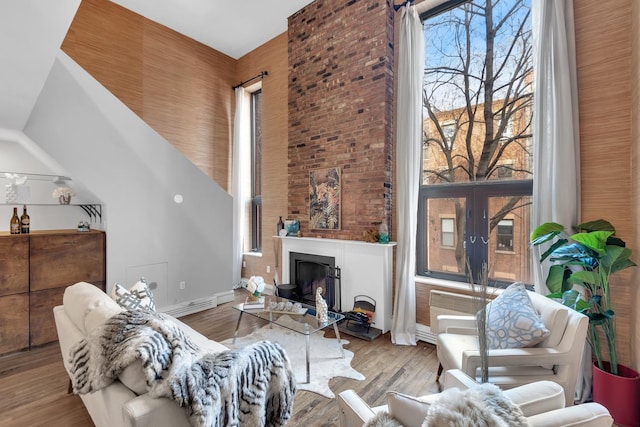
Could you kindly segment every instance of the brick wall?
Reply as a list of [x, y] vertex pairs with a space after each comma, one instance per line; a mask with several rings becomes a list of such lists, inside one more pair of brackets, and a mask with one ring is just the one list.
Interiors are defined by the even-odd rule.
[[[383, 219], [391, 227], [391, 210], [393, 143], [393, 13], [392, 3], [376, 0], [317, 0], [289, 18], [288, 30], [289, 125], [288, 144], [288, 217], [300, 220], [303, 236], [361, 240], [366, 229], [375, 228]], [[309, 173], [313, 170], [340, 166], [342, 175], [341, 230], [309, 230]]]

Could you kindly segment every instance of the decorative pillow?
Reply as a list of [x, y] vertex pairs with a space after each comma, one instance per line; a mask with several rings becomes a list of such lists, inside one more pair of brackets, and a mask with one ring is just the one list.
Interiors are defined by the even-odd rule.
[[122, 307], [128, 310], [142, 309], [153, 312], [156, 311], [153, 295], [146, 282], [142, 278], [128, 290], [118, 283], [115, 283], [110, 296]]
[[532, 303], [523, 283], [514, 283], [486, 306], [486, 323], [487, 345], [489, 349], [514, 348], [529, 347], [534, 346], [543, 340], [550, 334]]
[[424, 420], [430, 408], [430, 404], [418, 398], [391, 391], [386, 393], [388, 406], [389, 414], [403, 426], [406, 427], [421, 427]]

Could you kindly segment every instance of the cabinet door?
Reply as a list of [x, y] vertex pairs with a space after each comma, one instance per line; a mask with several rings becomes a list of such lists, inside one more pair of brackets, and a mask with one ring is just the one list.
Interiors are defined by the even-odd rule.
[[53, 311], [53, 307], [63, 304], [63, 296], [65, 288], [54, 288], [30, 293], [29, 309], [30, 315], [30, 342], [31, 346], [36, 346], [58, 340]]
[[21, 350], [25, 349], [29, 347], [29, 293], [18, 294], [0, 297], [0, 354]]
[[29, 292], [29, 235], [0, 236], [0, 296]]
[[83, 281], [99, 285], [104, 288], [105, 276], [105, 234], [96, 230], [88, 233], [73, 232], [37, 235], [31, 235], [30, 246], [30, 291], [35, 291], [68, 286]]

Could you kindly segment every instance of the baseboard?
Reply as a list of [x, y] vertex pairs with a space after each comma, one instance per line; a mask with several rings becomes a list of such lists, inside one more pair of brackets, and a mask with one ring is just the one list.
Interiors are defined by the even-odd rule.
[[234, 300], [235, 296], [233, 289], [228, 291], [226, 291], [214, 294], [217, 300], [217, 304], [221, 304], [231, 302]]
[[214, 308], [218, 305], [218, 300], [216, 296], [209, 297], [188, 301], [160, 309], [159, 311], [177, 318], [209, 309]]
[[431, 330], [429, 326], [424, 325], [420, 324], [416, 324], [416, 339], [418, 340], [427, 342], [432, 344], [436, 344], [436, 335]]

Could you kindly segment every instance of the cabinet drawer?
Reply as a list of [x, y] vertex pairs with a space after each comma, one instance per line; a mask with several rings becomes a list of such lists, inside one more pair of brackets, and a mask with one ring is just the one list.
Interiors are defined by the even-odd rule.
[[63, 296], [65, 288], [54, 288], [30, 293], [30, 342], [32, 346], [44, 344], [58, 340], [53, 311], [53, 307], [63, 304]]
[[75, 232], [46, 235], [31, 235], [30, 242], [30, 291], [35, 291], [54, 288], [65, 287], [81, 281], [96, 283], [105, 281], [105, 236], [103, 232], [93, 231], [89, 233], [81, 233]]
[[29, 292], [29, 235], [20, 235], [18, 236], [4, 236], [0, 237], [0, 296]]
[[27, 349], [29, 346], [29, 293], [18, 294], [0, 297], [0, 354]]

